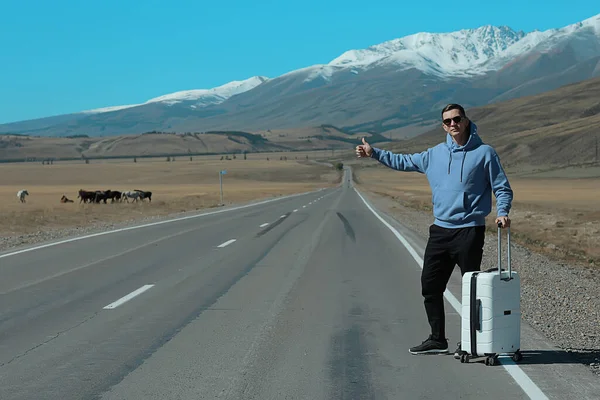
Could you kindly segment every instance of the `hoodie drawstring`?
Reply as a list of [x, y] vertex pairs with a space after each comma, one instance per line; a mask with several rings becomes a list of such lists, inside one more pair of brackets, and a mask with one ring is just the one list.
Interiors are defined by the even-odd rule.
[[[463, 176], [464, 164], [466, 157], [466, 149], [463, 149], [463, 157], [461, 166], [460, 181], [461, 182], [462, 182]], [[452, 152], [450, 152], [449, 157], [448, 172], [448, 176], [450, 173], [451, 164], [452, 158]]]
[[464, 164], [466, 156], [466, 150], [463, 150], [463, 158], [461, 166], [461, 171], [460, 182], [462, 182], [463, 174]]

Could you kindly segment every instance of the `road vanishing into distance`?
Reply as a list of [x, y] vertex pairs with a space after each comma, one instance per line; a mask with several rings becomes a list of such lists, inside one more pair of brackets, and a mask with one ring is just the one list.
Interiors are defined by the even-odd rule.
[[339, 187], [234, 207], [227, 207], [177, 219], [0, 254], [0, 399], [262, 399], [592, 399], [600, 393], [600, 379], [585, 366], [572, 361], [523, 323], [522, 330], [523, 360], [517, 364], [502, 356], [500, 365], [486, 366], [482, 363], [462, 364], [451, 355], [460, 336], [460, 278], [456, 269], [448, 288], [446, 305], [450, 355], [411, 356], [407, 348], [422, 342], [429, 332], [420, 291], [420, 271], [425, 240], [375, 208], [365, 195], [354, 189], [349, 169]]

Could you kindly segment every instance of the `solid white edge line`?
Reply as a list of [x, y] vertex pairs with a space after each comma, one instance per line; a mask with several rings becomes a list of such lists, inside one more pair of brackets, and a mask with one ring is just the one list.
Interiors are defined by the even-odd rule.
[[[520, 367], [509, 358], [499, 357], [500, 363], [527, 395], [532, 399], [549, 399]], [[356, 188], [353, 188], [367, 207], [398, 239], [406, 248], [422, 270], [423, 267], [423, 260], [403, 236], [374, 210], [363, 197]], [[461, 315], [461, 304], [451, 292], [447, 290], [443, 294], [459, 315]]]
[[132, 299], [137, 296], [153, 287], [155, 285], [153, 284], [149, 284], [143, 286], [136, 290], [123, 297], [112, 303], [102, 308], [105, 309], [113, 309]]
[[284, 196], [255, 203], [235, 207], [228, 209], [214, 211], [182, 217], [133, 226], [95, 233], [58, 241], [28, 248], [3, 254], [0, 254], [0, 259], [36, 250], [59, 245], [72, 242], [109, 234], [138, 229], [184, 220], [198, 218], [225, 212], [233, 211], [245, 208], [252, 207], [272, 202], [295, 197], [312, 193], [314, 192], [305, 192], [286, 196]]
[[268, 223], [264, 223], [262, 224], [258, 227], [262, 227], [261, 228], [266, 226], [270, 224]]
[[229, 240], [223, 243], [218, 246], [217, 247], [221, 248], [226, 246], [236, 241], [236, 239], [232, 239], [230, 240]]

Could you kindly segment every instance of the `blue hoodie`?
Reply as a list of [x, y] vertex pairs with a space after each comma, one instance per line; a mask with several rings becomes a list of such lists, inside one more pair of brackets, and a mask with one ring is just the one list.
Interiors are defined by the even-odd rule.
[[397, 154], [373, 147], [372, 157], [388, 167], [401, 171], [414, 171], [426, 174], [432, 191], [433, 212], [436, 225], [448, 228], [455, 228], [485, 225], [485, 218], [492, 210], [492, 190], [496, 196], [497, 216], [508, 216], [513, 198], [513, 193], [496, 152], [492, 147], [483, 143], [477, 132], [477, 127], [472, 121], [469, 138], [464, 146], [457, 145], [448, 133], [445, 142], [420, 153], [410, 154]]

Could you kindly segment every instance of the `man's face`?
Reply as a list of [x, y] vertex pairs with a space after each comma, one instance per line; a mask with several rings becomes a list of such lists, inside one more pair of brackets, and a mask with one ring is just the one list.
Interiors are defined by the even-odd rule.
[[460, 110], [455, 109], [444, 112], [443, 114], [442, 121], [442, 125], [445, 131], [453, 137], [455, 137], [465, 132], [469, 122], [467, 118], [461, 115]]

